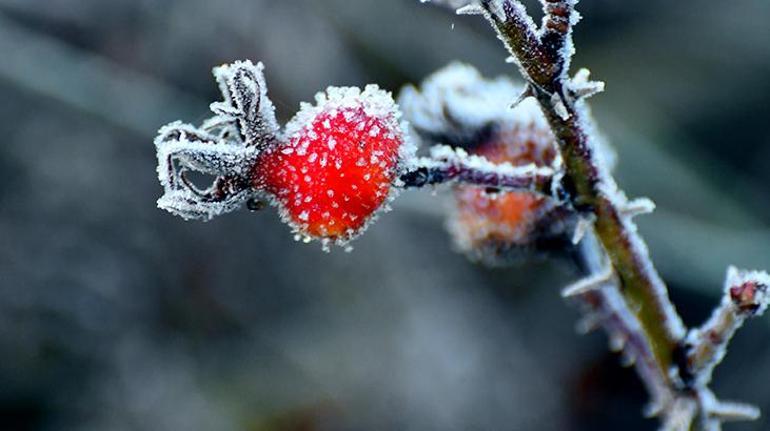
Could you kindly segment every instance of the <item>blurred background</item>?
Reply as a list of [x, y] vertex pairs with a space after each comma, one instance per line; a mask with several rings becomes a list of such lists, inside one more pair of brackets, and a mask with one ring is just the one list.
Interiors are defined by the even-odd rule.
[[[639, 414], [647, 398], [633, 371], [620, 367], [603, 334], [575, 335], [577, 312], [559, 299], [559, 288], [577, 276], [568, 261], [531, 260], [509, 269], [488, 270], [452, 251], [443, 220], [444, 193], [409, 192], [356, 243], [354, 253], [323, 253], [318, 244], [296, 244], [273, 210], [255, 214], [244, 211], [205, 223], [187, 223], [154, 207], [161, 190], [156, 178], [153, 138], [159, 126], [176, 119], [197, 122], [208, 116], [208, 103], [220, 97], [209, 71], [216, 64], [244, 58], [265, 61], [270, 93], [282, 121], [326, 85], [361, 85], [373, 81], [395, 92], [455, 59], [471, 62], [488, 75], [515, 74], [493, 34], [479, 18], [461, 16], [411, 0], [0, 0], [0, 361], [0, 430], [653, 430], [657, 425]], [[618, 180], [631, 196], [651, 196], [660, 210], [640, 220], [640, 227], [687, 323], [694, 325], [706, 318], [718, 299], [727, 264], [770, 269], [770, 108], [770, 3], [763, 0], [673, 2], [666, 0], [582, 0], [579, 8], [584, 17], [577, 29], [575, 67], [589, 66], [596, 78], [607, 82], [607, 92], [591, 100], [599, 123], [619, 152]], [[725, 363], [717, 369], [715, 387], [721, 397], [756, 403], [770, 415], [770, 318], [751, 322], [736, 338]], [[770, 420], [730, 426], [729, 430], [767, 430]]]

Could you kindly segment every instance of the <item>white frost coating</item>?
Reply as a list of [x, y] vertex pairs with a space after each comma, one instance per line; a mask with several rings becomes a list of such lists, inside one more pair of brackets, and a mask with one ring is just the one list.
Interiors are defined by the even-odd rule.
[[627, 202], [624, 206], [620, 208], [622, 215], [626, 217], [637, 217], [635, 216], [650, 214], [654, 212], [656, 208], [656, 204], [652, 200], [648, 198], [638, 198]]
[[[401, 121], [401, 111], [393, 98], [391, 93], [381, 89], [377, 85], [371, 84], [365, 87], [363, 91], [355, 87], [336, 87], [330, 86], [326, 90], [315, 95], [316, 104], [301, 103], [299, 112], [286, 124], [284, 136], [290, 137], [303, 132], [320, 113], [362, 107], [367, 116], [375, 117], [386, 121], [387, 130], [400, 130], [404, 141], [399, 150], [398, 173], [402, 172], [415, 159], [416, 147], [408, 134], [408, 125], [405, 121]], [[335, 144], [329, 143], [329, 147], [333, 148]]]
[[605, 90], [605, 83], [601, 81], [590, 81], [590, 71], [585, 68], [581, 68], [575, 75], [574, 77], [567, 82], [567, 87], [574, 97], [581, 99], [587, 98], [602, 92]]
[[421, 3], [432, 3], [438, 5], [445, 6], [454, 9], [463, 8], [467, 6], [477, 4], [476, 0], [420, 0]]
[[613, 282], [614, 276], [614, 268], [607, 262], [606, 262], [603, 269], [596, 274], [584, 278], [564, 288], [561, 293], [563, 298], [575, 297], [593, 291], [600, 289]]
[[553, 168], [545, 167], [540, 167], [532, 163], [526, 165], [514, 166], [509, 163], [493, 163], [482, 156], [468, 154], [465, 150], [458, 148], [456, 149], [448, 146], [438, 145], [430, 148], [430, 153], [431, 157], [427, 159], [424, 158], [420, 160], [421, 165], [428, 167], [442, 165], [448, 163], [461, 165], [469, 168], [477, 172], [492, 173], [498, 174], [502, 177], [510, 177], [529, 178], [539, 176], [550, 176], [554, 174]]
[[473, 66], [455, 62], [434, 73], [423, 82], [419, 90], [411, 86], [405, 87], [398, 98], [405, 116], [415, 128], [434, 134], [456, 133], [461, 134], [473, 133], [490, 124], [504, 123], [531, 124], [548, 129], [547, 123], [536, 100], [532, 98], [524, 100], [513, 109], [509, 109], [512, 102], [525, 88], [506, 77], [487, 80]]

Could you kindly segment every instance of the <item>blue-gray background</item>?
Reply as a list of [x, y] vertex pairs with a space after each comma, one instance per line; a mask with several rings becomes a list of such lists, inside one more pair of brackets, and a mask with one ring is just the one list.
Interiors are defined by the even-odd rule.
[[[209, 73], [212, 66], [243, 57], [266, 62], [271, 95], [283, 121], [325, 85], [361, 85], [372, 81], [394, 91], [457, 58], [474, 64], [487, 74], [514, 73], [492, 33], [478, 18], [462, 17], [409, 0], [0, 0], [0, 429], [7, 430], [651, 430], [656, 424], [639, 416], [646, 397], [632, 370], [620, 368], [603, 335], [578, 336], [572, 330], [578, 314], [559, 299], [558, 289], [576, 276], [567, 262], [532, 261], [507, 270], [486, 270], [452, 251], [442, 223], [445, 198], [425, 192], [408, 193], [358, 241], [352, 254], [295, 243], [274, 212], [232, 214], [208, 223], [186, 223], [154, 208], [158, 193], [152, 137], [159, 126], [174, 119], [201, 120], [218, 93]], [[770, 268], [770, 129], [767, 122], [770, 99], [770, 2], [759, 0], [672, 2], [668, 0], [582, 0], [575, 66], [589, 66], [597, 78], [607, 81], [607, 92], [592, 100], [599, 122], [620, 153], [619, 180], [630, 194], [654, 197], [660, 210], [639, 222], [684, 319], [693, 325], [705, 318], [717, 298], [727, 264]], [[755, 402], [770, 414], [770, 317], [744, 328], [716, 376], [715, 388], [723, 397]], [[766, 430], [770, 422], [763, 420], [729, 430]]]

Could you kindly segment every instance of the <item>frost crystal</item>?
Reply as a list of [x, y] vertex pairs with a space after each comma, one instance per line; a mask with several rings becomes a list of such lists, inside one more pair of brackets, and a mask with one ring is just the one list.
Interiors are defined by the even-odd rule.
[[479, 4], [476, 0], [420, 0], [421, 3], [432, 3], [438, 5], [445, 6], [449, 8], [455, 9], [459, 9], [465, 7]]

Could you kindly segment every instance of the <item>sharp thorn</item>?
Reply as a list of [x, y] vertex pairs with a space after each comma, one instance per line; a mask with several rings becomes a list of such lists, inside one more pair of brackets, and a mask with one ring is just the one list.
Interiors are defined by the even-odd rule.
[[528, 83], [523, 90], [511, 105], [510, 107], [513, 108], [517, 107], [517, 106], [525, 100], [530, 97], [532, 97], [535, 95], [533, 89]]
[[651, 199], [647, 198], [640, 198], [630, 201], [626, 202], [621, 208], [621, 212], [624, 216], [629, 217], [635, 217], [641, 215], [649, 214], [653, 212], [656, 208], [655, 203]]
[[611, 266], [607, 265], [601, 272], [583, 279], [563, 289], [561, 293], [562, 297], [567, 298], [578, 296], [591, 291], [597, 290], [603, 287], [608, 283], [611, 282], [614, 273]]
[[710, 416], [724, 422], [749, 421], [757, 420], [761, 414], [759, 409], [755, 406], [743, 403], [718, 401], [708, 412]]

